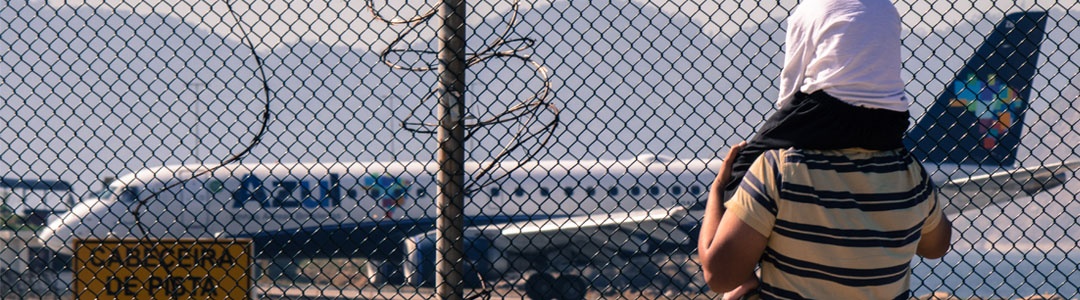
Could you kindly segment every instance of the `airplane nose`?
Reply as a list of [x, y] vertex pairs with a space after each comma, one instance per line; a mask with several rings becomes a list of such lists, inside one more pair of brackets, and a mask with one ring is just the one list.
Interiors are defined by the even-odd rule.
[[65, 230], [66, 228], [62, 222], [53, 222], [46, 227], [39, 230], [36, 240], [40, 245], [54, 253], [71, 252], [66, 245], [65, 240], [73, 238], [70, 234], [70, 230]]
[[76, 238], [80, 237], [84, 237], [90, 233], [90, 228], [85, 224], [95, 224], [95, 220], [88, 220], [93, 215], [92, 210], [105, 207], [103, 202], [99, 199], [93, 199], [78, 203], [67, 213], [52, 221], [38, 231], [36, 241], [43, 247], [48, 249], [52, 252], [67, 255], [72, 255], [72, 249], [67, 245]]

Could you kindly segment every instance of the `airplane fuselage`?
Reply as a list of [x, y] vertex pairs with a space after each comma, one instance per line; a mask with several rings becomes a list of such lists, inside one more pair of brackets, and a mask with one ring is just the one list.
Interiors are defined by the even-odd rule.
[[[121, 178], [111, 187], [116, 196], [83, 202], [69, 213], [50, 225], [41, 235], [49, 247], [63, 253], [71, 253], [64, 245], [76, 237], [139, 237], [141, 232], [135, 223], [136, 213], [146, 227], [147, 235], [158, 237], [245, 237], [254, 239], [257, 255], [265, 257], [292, 256], [316, 257], [351, 256], [391, 259], [400, 256], [400, 243], [407, 237], [433, 230], [437, 213], [434, 203], [438, 190], [434, 177], [437, 166], [433, 163], [386, 163], [368, 162], [345, 164], [266, 164], [233, 165], [191, 180], [151, 198], [140, 208], [137, 201], [178, 180], [189, 178], [193, 171], [206, 166], [176, 166], [148, 169]], [[541, 220], [555, 217], [690, 206], [703, 200], [719, 166], [720, 160], [673, 160], [644, 156], [633, 160], [564, 161], [540, 161], [518, 165], [504, 163], [496, 170], [511, 170], [506, 178], [466, 194], [466, 227], [529, 220]], [[480, 164], [467, 164], [467, 171], [475, 171]], [[96, 224], [118, 224], [105, 230]], [[683, 222], [692, 227], [696, 226], [696, 219]]]

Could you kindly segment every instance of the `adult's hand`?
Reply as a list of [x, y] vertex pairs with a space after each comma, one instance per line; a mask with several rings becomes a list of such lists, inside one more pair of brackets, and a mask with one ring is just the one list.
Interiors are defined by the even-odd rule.
[[756, 291], [760, 284], [759, 280], [756, 276], [751, 276], [748, 280], [741, 284], [733, 290], [724, 294], [721, 300], [730, 300], [747, 299], [746, 296], [750, 295]]
[[718, 171], [717, 176], [714, 180], [713, 185], [714, 190], [718, 188], [722, 190], [730, 180], [732, 171], [732, 167], [738, 154], [747, 146], [747, 142], [743, 141], [733, 146], [728, 152], [723, 161], [722, 168]]

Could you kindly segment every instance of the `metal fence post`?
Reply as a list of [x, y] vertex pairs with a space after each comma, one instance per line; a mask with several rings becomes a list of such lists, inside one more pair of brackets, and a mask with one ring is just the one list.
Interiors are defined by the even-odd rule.
[[466, 64], [465, 57], [465, 25], [464, 20], [466, 8], [465, 0], [444, 0], [440, 8], [440, 18], [444, 21], [439, 31], [439, 97], [438, 114], [439, 124], [438, 135], [439, 147], [437, 158], [440, 168], [438, 173], [439, 191], [437, 203], [439, 214], [437, 220], [437, 265], [436, 286], [439, 299], [463, 299], [463, 259], [464, 242], [462, 238], [463, 221], [464, 151], [464, 97], [465, 85], [464, 81]]

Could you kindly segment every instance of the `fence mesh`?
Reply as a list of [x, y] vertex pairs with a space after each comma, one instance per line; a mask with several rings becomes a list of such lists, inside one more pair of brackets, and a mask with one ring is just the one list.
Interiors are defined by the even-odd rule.
[[[430, 1], [126, 0], [10, 0], [0, 5], [0, 170], [2, 174], [0, 292], [6, 298], [227, 297], [227, 289], [246, 289], [261, 298], [434, 298], [436, 230], [439, 72], [438, 3]], [[729, 146], [749, 138], [774, 110], [784, 53], [785, 21], [798, 1], [562, 1], [469, 0], [466, 19], [465, 166], [464, 290], [467, 296], [491, 298], [710, 298], [695, 250], [704, 197]], [[893, 2], [902, 18], [903, 77], [913, 123], [906, 143], [940, 185], [954, 228], [952, 251], [941, 259], [912, 261], [911, 288], [913, 296], [1016, 299], [1040, 295], [1080, 299], [1080, 208], [1075, 170], [1080, 136], [1078, 63], [1080, 7], [1069, 1], [902, 1]], [[79, 275], [76, 238], [238, 238], [252, 243], [251, 286], [228, 286], [204, 280], [194, 271], [174, 281], [129, 280], [110, 274]], [[101, 264], [119, 264], [132, 256], [171, 272], [168, 257], [200, 261], [210, 254], [100, 252]], [[220, 256], [207, 264], [232, 264]]]

